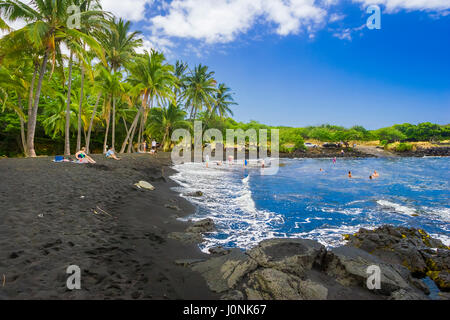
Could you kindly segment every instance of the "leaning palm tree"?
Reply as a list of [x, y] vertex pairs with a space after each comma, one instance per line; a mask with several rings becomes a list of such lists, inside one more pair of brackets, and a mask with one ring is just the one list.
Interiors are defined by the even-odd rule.
[[190, 119], [192, 120], [196, 118], [198, 112], [203, 110], [204, 106], [209, 110], [211, 110], [214, 104], [214, 96], [216, 92], [216, 86], [217, 82], [214, 78], [214, 72], [208, 71], [208, 66], [198, 65], [186, 78], [186, 87], [184, 92], [186, 99], [186, 105], [191, 108], [190, 113]]
[[150, 111], [150, 126], [146, 129], [147, 134], [154, 137], [160, 135], [161, 131], [163, 133], [162, 140], [163, 151], [167, 151], [170, 149], [171, 141], [171, 135], [175, 129], [183, 128], [187, 129], [192, 127], [191, 122], [185, 120], [186, 114], [180, 107], [174, 104], [170, 104], [167, 108], [155, 108]]

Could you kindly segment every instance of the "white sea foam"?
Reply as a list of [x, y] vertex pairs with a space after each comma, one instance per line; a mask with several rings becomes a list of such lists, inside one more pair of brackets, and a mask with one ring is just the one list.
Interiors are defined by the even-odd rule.
[[184, 194], [195, 191], [202, 191], [204, 196], [200, 198], [188, 198], [199, 207], [198, 213], [193, 217], [189, 217], [196, 221], [208, 217], [213, 219], [220, 231], [220, 237], [216, 234], [206, 235], [205, 240], [201, 247], [205, 253], [210, 247], [231, 245], [241, 248], [250, 248], [265, 239], [273, 238], [277, 236], [272, 230], [272, 226], [285, 223], [283, 217], [270, 211], [257, 209], [250, 190], [250, 175], [243, 178], [238, 177], [243, 173], [241, 168], [224, 165], [222, 169], [207, 169], [201, 164], [191, 163], [175, 166], [178, 173], [171, 178], [181, 185], [177, 190]]
[[431, 237], [437, 239], [441, 240], [444, 245], [449, 246], [450, 246], [450, 236], [441, 234], [430, 234]]
[[411, 216], [418, 213], [417, 212], [414, 208], [412, 208], [405, 206], [392, 202], [385, 200], [378, 200], [377, 203], [381, 206], [385, 208], [389, 208], [394, 210], [395, 212]]
[[376, 227], [366, 225], [346, 226], [344, 225], [340, 227], [320, 228], [307, 232], [293, 234], [292, 237], [299, 238], [315, 240], [322, 244], [328, 248], [333, 247], [337, 247], [346, 243], [343, 237], [344, 234], [353, 234], [357, 232], [362, 228], [370, 229], [374, 229]]

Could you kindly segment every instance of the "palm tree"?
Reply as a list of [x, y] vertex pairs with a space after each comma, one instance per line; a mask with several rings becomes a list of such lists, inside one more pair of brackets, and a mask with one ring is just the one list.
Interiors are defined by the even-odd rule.
[[211, 117], [218, 115], [222, 119], [227, 116], [233, 116], [233, 112], [230, 107], [238, 104], [234, 102], [234, 98], [232, 96], [231, 89], [224, 84], [222, 82], [218, 87], [215, 97], [215, 101], [213, 109], [211, 111]]
[[[80, 96], [78, 108], [77, 143], [77, 150], [80, 150], [81, 146], [81, 141], [82, 119], [81, 114], [83, 113], [82, 108], [84, 97], [84, 87], [86, 68], [91, 74], [92, 79], [93, 75], [90, 62], [94, 58], [99, 58], [106, 66], [106, 63], [103, 50], [98, 50], [97, 45], [90, 51], [86, 51], [86, 44], [81, 38], [81, 44], [84, 54], [79, 59], [81, 73]], [[80, 12], [85, 14], [90, 12], [92, 14], [89, 20], [85, 23], [87, 21], [81, 21], [81, 31], [85, 34], [92, 36], [98, 31], [106, 27], [105, 25], [106, 21], [104, 18], [109, 15], [101, 11], [101, 6], [99, 0], [74, 0], [75, 4], [80, 8]], [[91, 18], [94, 12], [98, 12], [94, 19]], [[86, 132], [86, 127], [84, 131]]]
[[163, 150], [167, 152], [170, 148], [171, 142], [171, 136], [174, 130], [180, 128], [191, 128], [192, 124], [188, 121], [184, 120], [187, 114], [178, 106], [174, 104], [170, 104], [167, 108], [153, 108], [150, 112], [150, 125], [146, 130], [148, 134], [154, 137], [159, 135], [162, 131], [163, 135], [162, 140]]
[[[70, 155], [70, 120], [72, 81], [73, 55], [76, 55], [80, 64], [81, 70], [81, 86], [80, 84], [81, 98], [83, 95], [85, 70], [83, 66], [88, 65], [85, 59], [88, 55], [85, 48], [87, 43], [96, 53], [99, 58], [104, 60], [104, 56], [100, 46], [96, 40], [91, 34], [91, 30], [101, 28], [103, 20], [104, 14], [102, 11], [96, 10], [100, 7], [98, 1], [86, 0], [72, 0], [73, 4], [77, 6], [80, 10], [80, 30], [77, 30], [67, 27], [67, 34], [64, 42], [70, 50], [69, 66], [67, 101], [65, 135], [65, 155]], [[78, 151], [81, 147], [81, 120], [80, 116], [82, 112], [81, 108], [83, 99], [80, 99], [78, 109], [78, 124], [77, 147]], [[90, 10], [92, 6], [94, 10]]]
[[[104, 108], [103, 113], [106, 120], [106, 131], [103, 150], [105, 154], [106, 152], [110, 126], [112, 123], [112, 140], [111, 144], [112, 148], [115, 148], [115, 128], [116, 120], [115, 115], [116, 103], [117, 99], [121, 99], [125, 90], [121, 81], [123, 76], [121, 72], [111, 72], [105, 68], [101, 67], [101, 85], [105, 96], [104, 103]], [[112, 114], [112, 120], [110, 119]]]
[[190, 115], [190, 119], [196, 119], [197, 112], [203, 110], [204, 106], [209, 110], [211, 110], [214, 103], [214, 96], [216, 92], [216, 86], [217, 82], [213, 77], [215, 73], [208, 71], [208, 67], [201, 65], [196, 66], [193, 72], [191, 72], [186, 78], [186, 84], [185, 95], [187, 100], [186, 105], [191, 107]]
[[[136, 55], [135, 50], [142, 45], [142, 39], [139, 38], [141, 32], [131, 32], [131, 22], [113, 18], [114, 19], [108, 21], [108, 27], [100, 32], [96, 32], [95, 35], [101, 45], [104, 49], [107, 63], [110, 71], [115, 75], [124, 66], [128, 64], [133, 58]], [[111, 98], [113, 106], [112, 114], [113, 120], [112, 137], [113, 140], [112, 147], [115, 148], [115, 108], [116, 98], [113, 94]]]
[[176, 60], [174, 75], [176, 79], [176, 86], [174, 86], [174, 88], [175, 100], [177, 104], [181, 104], [183, 97], [183, 91], [185, 90], [186, 72], [188, 68], [188, 64], [179, 60]]
[[103, 96], [102, 79], [102, 70], [103, 66], [100, 64], [98, 64], [94, 67], [90, 84], [91, 84], [90, 89], [91, 94], [94, 96], [96, 95], [96, 98], [88, 128], [86, 140], [86, 152], [90, 154], [90, 147], [91, 135], [94, 123], [97, 116], [97, 110]]
[[[167, 102], [174, 102], [174, 93], [173, 88], [176, 83], [176, 79], [173, 74], [174, 70], [173, 66], [167, 63], [163, 54], [153, 50], [150, 52], [146, 51], [143, 55], [136, 58], [134, 64], [130, 68], [131, 73], [129, 81], [131, 82], [140, 93], [142, 97], [142, 109], [138, 114], [141, 118], [138, 136], [138, 144], [140, 144], [143, 135], [148, 114], [148, 110], [153, 108], [154, 104], [163, 105]], [[137, 127], [137, 121], [135, 125]]]

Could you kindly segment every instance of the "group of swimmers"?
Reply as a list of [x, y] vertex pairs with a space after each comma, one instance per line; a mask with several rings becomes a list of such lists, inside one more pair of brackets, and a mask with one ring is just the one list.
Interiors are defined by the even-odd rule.
[[[378, 172], [375, 170], [373, 174], [369, 176], [369, 179], [372, 180], [379, 177], [380, 176]], [[348, 176], [350, 179], [353, 178], [352, 173], [353, 172], [349, 171]]]
[[[260, 166], [263, 170], [266, 166], [266, 162], [263, 160], [259, 160], [258, 162], [258, 166]], [[233, 166], [234, 164], [234, 158], [233, 156], [229, 156], [228, 159], [228, 164], [229, 166]], [[210, 158], [208, 154], [207, 156], [206, 154], [205, 159], [206, 168], [210, 168], [209, 167]], [[246, 168], [249, 166], [249, 161], [246, 159], [244, 159], [243, 162], [243, 167]], [[223, 162], [221, 161], [217, 161], [216, 164], [218, 166], [222, 166], [223, 164]]]

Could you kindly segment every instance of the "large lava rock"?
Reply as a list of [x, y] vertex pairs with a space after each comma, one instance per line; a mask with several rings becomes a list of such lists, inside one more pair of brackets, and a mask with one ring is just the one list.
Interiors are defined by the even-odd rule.
[[421, 278], [428, 276], [435, 281], [436, 285], [443, 291], [450, 291], [450, 250], [440, 240], [431, 238], [425, 231], [419, 229], [388, 226], [384, 226], [374, 230], [370, 230], [362, 229], [357, 233], [353, 235], [346, 235], [345, 237], [348, 241], [347, 246], [359, 248], [377, 257], [386, 263], [402, 265], [408, 269], [414, 277]]

